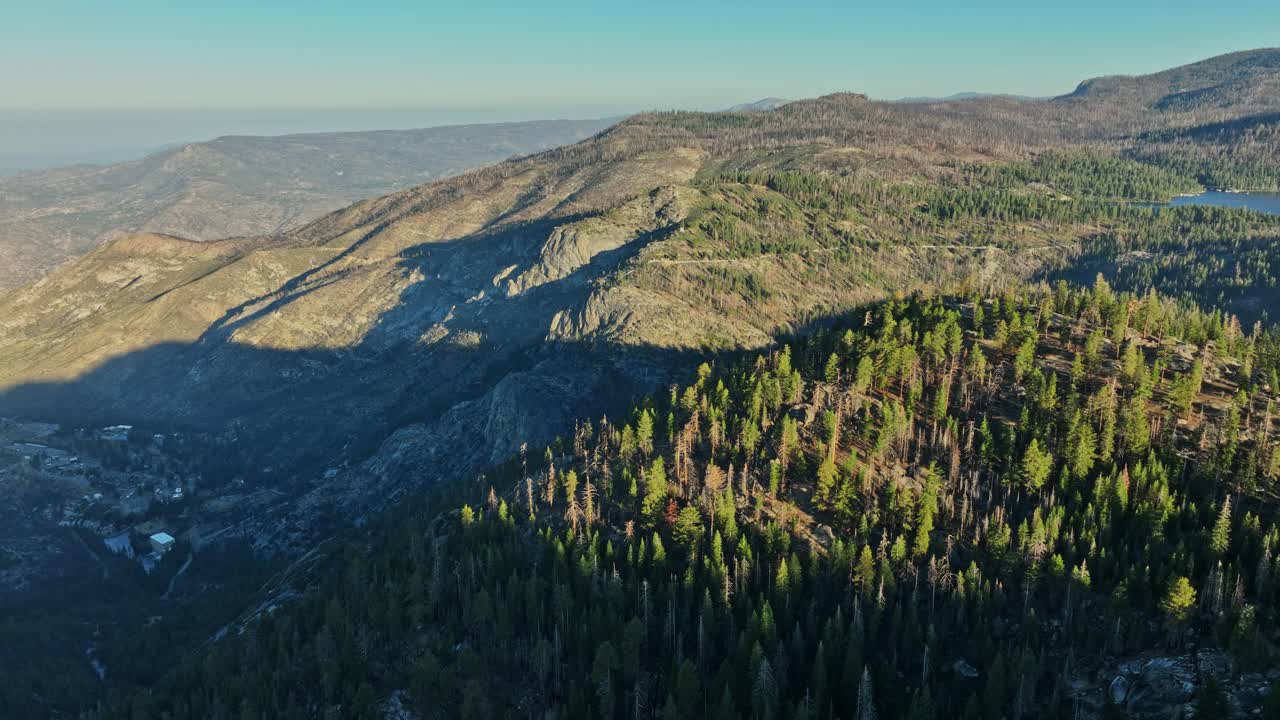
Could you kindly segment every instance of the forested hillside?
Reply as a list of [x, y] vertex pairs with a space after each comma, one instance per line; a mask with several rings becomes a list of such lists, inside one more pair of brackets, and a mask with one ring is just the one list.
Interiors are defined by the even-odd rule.
[[[126, 596], [97, 581], [108, 611], [17, 593], [0, 672], [41, 680], [2, 697], [17, 716], [101, 711], [133, 717], [333, 717], [411, 711], [411, 716], [733, 714], [824, 717], [1099, 716], [1106, 696], [1134, 716], [1217, 697], [1208, 677], [1239, 707], [1260, 708], [1275, 665], [1275, 397], [1278, 216], [1240, 210], [1150, 206], [1213, 185], [1268, 188], [1280, 174], [1276, 150], [1278, 50], [1254, 50], [1137, 78], [1100, 78], [1065, 97], [884, 104], [846, 91], [758, 112], [638, 114], [582, 142], [356, 203], [288, 232], [202, 243], [147, 232], [114, 240], [30, 286], [0, 294], [0, 413], [85, 429], [132, 423], [144, 446], [169, 433], [201, 437], [174, 466], [207, 469], [165, 516], [176, 536], [215, 539], [163, 593], [138, 585]], [[41, 513], [15, 502], [14, 513], [71, 543], [60, 507]], [[0, 550], [38, 571], [57, 543], [20, 555], [0, 539]], [[144, 597], [131, 613], [163, 620], [136, 624], [108, 610], [125, 597]], [[103, 532], [140, 525], [103, 508]], [[229, 573], [216, 548], [233, 547], [245, 570]], [[224, 591], [233, 598], [217, 613], [196, 606]], [[88, 646], [111, 668], [104, 678], [85, 659]], [[253, 592], [230, 580], [270, 576]], [[29, 618], [66, 632], [32, 634]]]
[[1034, 288], [995, 295], [919, 295], [883, 302], [754, 356], [720, 358], [687, 370], [686, 380], [619, 417], [580, 423], [572, 435], [546, 448], [533, 448], [458, 490], [467, 501], [451, 511], [415, 513], [353, 546], [319, 590], [216, 643], [154, 692], [141, 691], [110, 717], [377, 717], [393, 708], [419, 717], [639, 717], [874, 718], [1162, 717], [1186, 703], [1196, 718], [1230, 718], [1231, 708], [1280, 718], [1276, 682], [1280, 459], [1276, 416], [1280, 335], [1153, 295], [1118, 293], [1100, 278], [1090, 290]]
[[[860, 173], [835, 175], [808, 170], [709, 173], [698, 182], [701, 198], [669, 241], [651, 246], [614, 276], [621, 287], [636, 287], [683, 301], [675, 312], [724, 328], [706, 344], [744, 335], [735, 325], [751, 324], [762, 337], [906, 287], [939, 286], [962, 279], [989, 288], [1014, 279], [1064, 279], [1088, 285], [1099, 271], [1118, 287], [1140, 293], [1153, 289], [1188, 301], [1222, 306], [1250, 322], [1267, 318], [1276, 301], [1280, 269], [1273, 249], [1280, 240], [1280, 218], [1246, 211], [1201, 207], [1154, 210], [1136, 200], [1162, 198], [1195, 186], [1195, 179], [1132, 161], [1077, 152], [1051, 151], [1025, 162], [952, 164], [930, 183], [885, 180]], [[654, 323], [668, 337], [679, 331]], [[655, 335], [646, 340], [660, 344], [665, 338]]]

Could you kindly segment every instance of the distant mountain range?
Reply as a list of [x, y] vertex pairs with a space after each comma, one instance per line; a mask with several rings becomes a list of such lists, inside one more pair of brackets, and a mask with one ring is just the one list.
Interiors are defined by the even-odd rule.
[[0, 288], [24, 284], [113, 236], [142, 231], [170, 234], [197, 240], [278, 233], [360, 199], [447, 177], [517, 155], [533, 153], [581, 140], [614, 123], [616, 119], [564, 120], [449, 126], [409, 130], [321, 133], [278, 136], [230, 136], [171, 147], [134, 161], [102, 166], [83, 165], [0, 178]]
[[145, 147], [125, 147], [97, 150], [78, 150], [56, 151], [43, 150], [31, 151], [0, 151], [0, 178], [45, 170], [68, 167], [76, 165], [104, 165], [131, 161], [150, 154], [168, 149], [172, 146], [147, 146]]
[[727, 112], [755, 112], [771, 110], [786, 104], [791, 101], [785, 99], [773, 97], [768, 97], [753, 102], [737, 104], [727, 109]]
[[1041, 97], [1000, 93], [974, 92], [960, 92], [945, 96], [917, 96], [905, 97], [894, 100], [894, 102], [905, 103], [922, 103], [947, 102], [992, 97], [1004, 97], [1022, 100], [1029, 100], [1048, 99]]
[[[889, 102], [906, 103], [928, 103], [947, 102], [977, 99], [991, 97], [1003, 97], [1021, 100], [1035, 100], [1048, 98], [1011, 94], [979, 92], [960, 92], [945, 96], [912, 96], [895, 99]], [[792, 101], [782, 98], [768, 97], [753, 102], [737, 104], [726, 109], [727, 112], [755, 112], [773, 110]]]

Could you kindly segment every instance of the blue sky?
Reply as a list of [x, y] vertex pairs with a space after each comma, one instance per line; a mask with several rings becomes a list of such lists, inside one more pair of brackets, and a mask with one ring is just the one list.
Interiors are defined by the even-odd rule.
[[266, 109], [391, 107], [458, 108], [546, 108], [548, 112], [723, 104], [772, 95], [798, 98], [847, 88], [886, 98], [973, 90], [1045, 95], [1069, 91], [1082, 78], [1106, 72], [1142, 73], [1223, 52], [1280, 43], [1280, 3], [1270, 0], [1222, 2], [1004, 2], [975, 5], [953, 1], [856, 3], [663, 1], [601, 2], [336, 3], [319, 0], [300, 2], [77, 2], [0, 0], [0, 107], [12, 109]]
[[630, 2], [365, 2], [220, 0], [215, 2], [0, 0], [0, 154], [83, 148], [121, 152], [230, 133], [271, 133], [558, 117], [599, 117], [657, 108], [714, 109], [767, 96], [798, 98], [847, 89], [885, 98], [981, 91], [1041, 95], [1068, 93], [1081, 79], [1102, 74], [1149, 72], [1226, 52], [1280, 43], [1280, 2], [1265, 0], [1138, 2], [1106, 1], [961, 3], [950, 0], [827, 3], [634, 0]]

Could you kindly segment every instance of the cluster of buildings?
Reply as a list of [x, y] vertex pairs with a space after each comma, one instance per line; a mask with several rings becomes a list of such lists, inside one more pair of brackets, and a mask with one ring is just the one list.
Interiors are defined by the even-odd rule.
[[139, 561], [148, 570], [174, 547], [176, 541], [172, 511], [156, 511], [158, 507], [181, 503], [197, 488], [199, 478], [174, 476], [171, 464], [164, 456], [165, 435], [146, 436], [141, 444], [131, 425], [114, 425], [98, 429], [77, 430], [71, 438], [59, 443], [61, 427], [13, 419], [0, 418], [0, 466], [34, 474], [48, 490], [45, 513], [63, 525], [86, 528], [101, 535], [108, 549]]
[[24, 461], [43, 469], [74, 473], [88, 471], [97, 467], [97, 463], [90, 460], [84, 460], [68, 451], [35, 442], [16, 442], [11, 444], [11, 450], [22, 457]]
[[[177, 539], [166, 530], [155, 530], [152, 523], [148, 522], [103, 539], [103, 543], [112, 553], [122, 554], [131, 559], [138, 561], [145, 571], [150, 572], [162, 558], [175, 548]], [[135, 537], [139, 543], [135, 547]], [[145, 537], [145, 546], [142, 542]]]

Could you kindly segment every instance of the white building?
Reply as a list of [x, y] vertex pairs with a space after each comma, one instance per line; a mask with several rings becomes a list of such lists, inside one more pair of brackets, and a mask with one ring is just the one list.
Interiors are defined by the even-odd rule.
[[149, 540], [153, 550], [158, 555], [163, 555], [173, 548], [175, 541], [174, 537], [165, 532], [159, 532], [150, 536]]
[[101, 440], [115, 442], [127, 442], [130, 431], [133, 429], [133, 425], [113, 425], [101, 429], [98, 434]]

